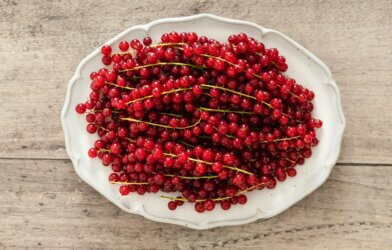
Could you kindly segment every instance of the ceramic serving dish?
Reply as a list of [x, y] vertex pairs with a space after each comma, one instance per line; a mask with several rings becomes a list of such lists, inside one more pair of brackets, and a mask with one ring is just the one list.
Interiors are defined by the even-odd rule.
[[298, 172], [297, 176], [278, 184], [275, 189], [255, 191], [248, 194], [248, 204], [233, 206], [229, 211], [223, 211], [219, 206], [213, 211], [200, 214], [195, 211], [193, 204], [185, 204], [174, 211], [167, 209], [167, 200], [160, 198], [160, 194], [148, 194], [141, 196], [133, 194], [126, 196], [121, 196], [118, 191], [118, 185], [110, 184], [107, 179], [111, 169], [102, 166], [99, 160], [89, 158], [87, 152], [93, 143], [97, 139], [97, 135], [90, 135], [85, 130], [87, 124], [84, 117], [76, 114], [74, 107], [78, 103], [86, 101], [90, 90], [89, 86], [90, 82], [89, 73], [102, 67], [99, 47], [81, 61], [69, 83], [65, 101], [61, 116], [61, 120], [64, 131], [66, 148], [75, 170], [79, 177], [116, 205], [125, 211], [134, 214], [138, 214], [155, 221], [176, 224], [196, 229], [205, 229], [222, 226], [243, 224], [274, 216], [282, 212], [312, 192], [325, 182], [328, 177], [338, 158], [345, 124], [345, 120], [342, 110], [339, 90], [327, 66], [319, 59], [292, 39], [277, 31], [265, 28], [250, 22], [225, 18], [207, 14], [201, 14], [193, 16], [176, 18], [160, 19], [144, 25], [137, 25], [126, 30], [106, 42], [116, 48], [121, 40], [141, 39], [146, 36], [150, 36], [155, 44], [159, 40], [162, 33], [173, 31], [194, 31], [199, 35], [203, 35], [222, 41], [226, 41], [228, 35], [243, 32], [264, 42], [267, 48], [275, 47], [285, 56], [289, 67], [286, 75], [294, 78], [299, 83], [313, 90], [316, 96], [314, 100], [314, 116], [323, 121], [323, 127], [318, 130], [319, 145], [313, 149], [313, 155], [304, 165], [297, 167]]

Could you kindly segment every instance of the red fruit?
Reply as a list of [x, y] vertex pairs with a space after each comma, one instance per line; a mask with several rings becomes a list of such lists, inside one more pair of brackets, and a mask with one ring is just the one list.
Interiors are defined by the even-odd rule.
[[195, 167], [195, 169], [196, 173], [200, 176], [204, 174], [206, 172], [206, 168], [205, 164], [201, 163], [197, 163]]
[[114, 154], [120, 154], [122, 152], [122, 148], [121, 144], [117, 143], [113, 143], [110, 147], [110, 151]]
[[242, 194], [238, 196], [238, 202], [239, 204], [243, 204], [247, 203], [247, 197], [244, 195]]
[[[161, 191], [168, 193], [181, 192], [183, 196], [168, 201], [168, 209], [174, 210], [185, 202], [194, 202], [196, 212], [212, 211], [218, 201], [224, 211], [234, 205], [247, 203], [246, 190], [269, 188], [273, 189], [282, 181], [297, 174], [295, 165], [303, 165], [306, 159], [312, 156], [312, 149], [320, 143], [316, 134], [324, 123], [312, 116], [314, 93], [283, 74], [288, 68], [287, 59], [274, 48], [268, 48], [262, 43], [244, 33], [230, 35], [227, 42], [222, 42], [191, 32], [173, 32], [162, 34], [160, 44], [153, 44], [150, 37], [119, 42], [118, 47], [121, 52], [113, 54], [111, 45], [101, 46], [103, 68], [89, 74], [91, 81], [86, 87], [91, 89], [88, 97], [74, 107], [77, 114], [85, 114], [87, 132], [99, 137], [88, 151], [89, 157], [100, 159], [112, 172], [109, 176], [109, 182], [127, 182], [136, 184], [119, 186], [120, 195], [128, 195], [131, 191], [143, 196], [146, 192], [154, 193]], [[123, 53], [131, 48], [131, 53]]]
[[177, 202], [175, 201], [170, 201], [168, 204], [168, 208], [171, 210], [175, 210], [177, 207]]
[[207, 200], [204, 204], [205, 210], [210, 211], [212, 211], [215, 207], [215, 202], [211, 200]]
[[77, 105], [75, 109], [77, 113], [81, 114], [85, 113], [86, 109], [86, 105], [82, 103], [81, 103]]
[[130, 192], [130, 187], [127, 185], [123, 185], [121, 186], [120, 186], [119, 190], [120, 194], [124, 196], [129, 194]]
[[205, 207], [203, 202], [196, 202], [195, 205], [195, 210], [199, 213], [203, 213], [205, 211]]
[[90, 158], [94, 158], [97, 157], [98, 153], [97, 149], [95, 148], [91, 148], [90, 150], [89, 148], [88, 154]]
[[126, 41], [121, 41], [119, 44], [119, 49], [123, 51], [127, 51], [129, 48], [129, 43]]
[[225, 200], [221, 202], [221, 207], [223, 210], [227, 210], [230, 209], [231, 205], [231, 202], [227, 200]]
[[216, 173], [218, 173], [222, 171], [223, 166], [221, 162], [214, 162], [212, 165], [212, 170]]
[[101, 47], [101, 53], [106, 56], [110, 55], [112, 51], [112, 47], [109, 45], [105, 45]]

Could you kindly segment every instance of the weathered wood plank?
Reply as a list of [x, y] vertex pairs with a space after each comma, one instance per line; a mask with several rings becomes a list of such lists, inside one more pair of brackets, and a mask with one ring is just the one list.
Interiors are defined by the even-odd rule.
[[4, 174], [0, 186], [0, 248], [16, 247], [75, 248], [92, 248], [175, 249], [204, 248], [231, 249], [245, 248], [256, 249], [280, 248], [285, 249], [346, 249], [357, 248], [387, 249], [392, 247], [392, 192], [392, 167], [372, 166], [339, 166], [334, 169], [330, 178], [321, 188], [282, 214], [267, 221], [260, 221], [243, 226], [227, 227], [203, 231], [197, 231], [178, 226], [152, 222], [139, 216], [128, 214], [120, 210], [80, 180], [75, 173], [70, 162], [66, 160], [0, 160], [0, 168]]
[[228, 8], [222, 8], [222, 2], [216, 1], [135, 1], [129, 2], [119, 1], [115, 3], [107, 1], [4, 1], [0, 2], [0, 59], [2, 63], [0, 70], [0, 128], [0, 157], [53, 158], [61, 159], [66, 158], [62, 132], [59, 120], [60, 112], [64, 100], [67, 83], [79, 61], [98, 45], [124, 29], [136, 24], [148, 22], [157, 18], [186, 15], [208, 12], [224, 16], [248, 20], [282, 31], [298, 41], [324, 60], [330, 66], [342, 92], [344, 110], [348, 121], [340, 162], [367, 163], [392, 163], [392, 152], [389, 148], [392, 133], [389, 125], [392, 120], [392, 112], [387, 112], [388, 107], [392, 106], [392, 52], [392, 32], [386, 32], [392, 28], [392, 4], [390, 0], [376, 1], [305, 1], [301, 0], [260, 2], [254, 1], [228, 1], [224, 3]]
[[[392, 104], [392, 32], [392, 2], [387, 0], [349, 1], [244, 1], [168, 0], [159, 2], [154, 0], [138, 1], [44, 1], [0, 0], [0, 165], [3, 179], [0, 183], [0, 248], [86, 248], [179, 249], [202, 248], [231, 249], [245, 248], [254, 249], [280, 248], [285, 249], [392, 249], [392, 220], [391, 177], [392, 172], [391, 129], [392, 113], [387, 110]], [[121, 211], [80, 180], [68, 160], [9, 160], [1, 158], [32, 158], [65, 159], [64, 141], [59, 119], [67, 84], [80, 60], [92, 50], [116, 34], [133, 25], [148, 22], [157, 18], [190, 15], [205, 12], [252, 21], [281, 31], [294, 38], [327, 63], [341, 89], [347, 125], [340, 163], [374, 163], [355, 165], [345, 164], [337, 166], [328, 181], [318, 190], [281, 215], [266, 221], [261, 221], [242, 226], [219, 228], [201, 232], [177, 226], [156, 223]]]

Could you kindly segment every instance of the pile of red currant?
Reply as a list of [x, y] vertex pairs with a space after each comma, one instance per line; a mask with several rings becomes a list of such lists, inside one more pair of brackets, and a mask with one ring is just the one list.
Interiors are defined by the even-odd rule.
[[172, 211], [186, 202], [194, 203], [196, 212], [212, 211], [219, 204], [225, 211], [235, 204], [245, 204], [247, 200], [246, 193], [258, 189], [273, 189], [280, 182], [296, 175], [296, 166], [304, 164], [305, 159], [312, 155], [311, 147], [318, 145], [315, 129], [322, 127], [322, 122], [312, 117], [314, 93], [283, 74], [288, 67], [283, 56], [274, 48], [266, 49], [263, 43], [242, 33], [229, 36], [226, 44], [192, 32], [186, 33], [171, 32], [163, 34], [160, 42], [153, 45], [151, 37], [120, 42], [116, 53], [110, 45], [105, 45], [101, 48], [103, 68], [90, 74], [91, 79], [89, 100], [76, 106], [76, 112], [80, 114], [86, 113], [87, 133], [97, 133], [99, 137], [87, 154], [92, 158], [98, 157], [104, 166], [111, 166], [112, 172], [108, 178], [110, 183], [119, 185], [121, 195], [163, 192], [178, 194], [161, 196], [169, 200], [168, 206]]

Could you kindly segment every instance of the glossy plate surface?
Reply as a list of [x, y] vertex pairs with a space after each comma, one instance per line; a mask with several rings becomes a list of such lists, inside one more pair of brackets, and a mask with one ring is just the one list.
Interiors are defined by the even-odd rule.
[[110, 172], [110, 168], [103, 167], [99, 160], [88, 158], [87, 151], [99, 136], [88, 134], [85, 129], [87, 124], [84, 116], [76, 114], [75, 109], [76, 104], [87, 100], [90, 89], [90, 72], [95, 71], [102, 67], [100, 52], [98, 48], [81, 61], [69, 83], [65, 102], [61, 116], [61, 120], [64, 131], [67, 152], [78, 175], [87, 183], [112, 202], [125, 211], [135, 214], [139, 214], [149, 219], [160, 222], [177, 224], [196, 229], [206, 229], [220, 226], [244, 224], [260, 219], [272, 217], [282, 212], [312, 192], [326, 181], [339, 156], [345, 123], [345, 119], [342, 110], [339, 91], [328, 67], [310, 52], [288, 37], [277, 31], [265, 28], [250, 22], [225, 18], [207, 14], [202, 14], [194, 16], [156, 20], [148, 24], [135, 26], [124, 31], [107, 42], [117, 48], [121, 40], [141, 39], [146, 36], [150, 36], [155, 44], [159, 40], [162, 33], [174, 31], [195, 31], [199, 36], [203, 35], [226, 42], [228, 35], [243, 32], [263, 42], [267, 48], [276, 47], [281, 54], [285, 56], [289, 68], [286, 74], [315, 92], [314, 107], [313, 115], [323, 121], [323, 127], [318, 130], [319, 145], [313, 151], [312, 157], [302, 166], [297, 167], [298, 173], [295, 178], [288, 178], [284, 183], [279, 183], [274, 190], [262, 190], [248, 193], [248, 204], [232, 206], [229, 211], [224, 211], [218, 206], [214, 211], [201, 214], [195, 212], [193, 204], [185, 204], [174, 211], [170, 211], [167, 207], [168, 200], [160, 198], [160, 193], [141, 196], [134, 194], [122, 197], [118, 191], [118, 185], [113, 185], [109, 183], [107, 178]]

